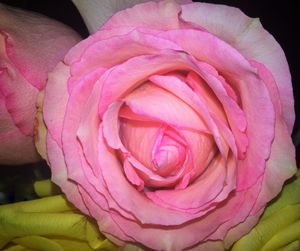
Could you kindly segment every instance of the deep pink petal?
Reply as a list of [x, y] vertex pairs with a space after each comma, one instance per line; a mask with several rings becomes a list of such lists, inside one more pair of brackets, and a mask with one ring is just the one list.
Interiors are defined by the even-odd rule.
[[20, 132], [19, 128], [17, 128], [12, 120], [11, 115], [7, 111], [4, 97], [2, 95], [0, 91], [0, 140], [1, 144], [0, 145], [0, 164], [21, 164], [39, 161], [39, 157], [35, 149], [35, 148], [32, 136], [26, 136]]
[[4, 102], [5, 107], [11, 118], [14, 124], [24, 136], [33, 136], [33, 122], [35, 117], [36, 109], [35, 103], [37, 99], [38, 90], [29, 83], [27, 81], [14, 66], [1, 55], [0, 68], [0, 91], [5, 101]]

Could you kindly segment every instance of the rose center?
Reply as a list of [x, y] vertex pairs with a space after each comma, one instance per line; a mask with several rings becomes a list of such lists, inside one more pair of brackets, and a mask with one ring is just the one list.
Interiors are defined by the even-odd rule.
[[173, 131], [167, 128], [163, 128], [165, 129], [160, 130], [159, 134], [153, 147], [152, 154], [152, 169], [158, 174], [162, 176], [175, 175], [182, 165], [185, 159], [186, 152], [185, 151], [185, 145], [182, 139]]

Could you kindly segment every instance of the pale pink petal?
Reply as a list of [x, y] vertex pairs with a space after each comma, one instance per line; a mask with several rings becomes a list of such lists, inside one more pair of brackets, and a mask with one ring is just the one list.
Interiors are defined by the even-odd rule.
[[141, 121], [126, 119], [121, 119], [120, 124], [120, 135], [121, 139], [125, 146], [135, 158], [139, 160], [143, 164], [150, 167], [152, 164], [152, 150], [155, 143], [158, 132], [162, 125], [160, 122], [146, 121]]
[[[236, 101], [229, 96], [224, 86], [230, 86], [226, 82], [224, 78], [217, 73], [214, 68], [207, 64], [200, 61], [197, 65], [199, 69], [199, 73], [213, 92], [222, 106], [226, 115], [227, 120], [231, 128], [232, 132], [235, 137], [236, 143], [238, 147], [239, 153], [239, 157], [243, 158], [246, 152], [248, 144], [248, 140], [245, 132], [247, 127], [247, 123], [246, 119], [245, 114], [241, 108], [236, 102]], [[197, 92], [201, 88], [194, 84]], [[190, 73], [190, 78], [195, 81]]]
[[257, 215], [253, 216], [248, 216], [246, 220], [235, 226], [229, 230], [224, 239], [224, 245], [228, 250], [234, 242], [238, 240], [243, 236], [247, 234], [257, 223], [262, 212], [259, 212]]
[[278, 116], [276, 120], [275, 131], [275, 137], [272, 145], [270, 158], [267, 160], [266, 165], [262, 187], [262, 189], [260, 192], [258, 200], [255, 207], [252, 213], [254, 215], [262, 208], [273, 198], [280, 192], [284, 182], [295, 174], [297, 170], [297, 167], [295, 161], [295, 149], [291, 139], [287, 128], [285, 122], [282, 118]]
[[[187, 128], [192, 129], [198, 131], [207, 131], [206, 125], [204, 124], [202, 119], [184, 102], [165, 90], [157, 87], [148, 83], [142, 85], [126, 96], [123, 100], [135, 113], [147, 116], [177, 128]], [[182, 118], [184, 113], [184, 119]]]
[[183, 53], [166, 50], [167, 51], [162, 50], [159, 55], [149, 55], [134, 57], [128, 60], [122, 64], [118, 65], [107, 70], [103, 76], [103, 85], [100, 102], [99, 109], [101, 116], [107, 108], [109, 104], [115, 100], [120, 99], [125, 93], [129, 93], [132, 91], [142, 83], [147, 80], [147, 78], [153, 74], [162, 73], [168, 72], [174, 70], [183, 70], [188, 69], [192, 67], [187, 55]]
[[62, 134], [62, 147], [67, 168], [68, 172], [68, 178], [69, 178], [75, 181], [81, 179], [82, 173], [80, 156], [78, 154], [81, 150], [78, 146], [78, 140], [76, 134], [79, 127], [82, 113], [84, 110], [86, 102], [88, 98], [91, 94], [95, 86], [94, 78], [88, 76], [84, 81], [80, 82], [73, 90], [69, 97], [65, 113]]
[[[260, 186], [253, 186], [250, 191], [239, 192], [230, 198], [230, 203], [223, 203], [220, 207], [195, 221], [192, 221], [185, 225], [178, 225], [178, 227], [168, 228], [162, 228], [151, 225], [141, 225], [134, 221], [129, 221], [117, 215], [112, 215], [117, 224], [125, 231], [128, 236], [134, 237], [136, 241], [142, 243], [148, 247], [157, 250], [168, 250], [181, 251], [188, 247], [192, 247], [205, 239], [211, 234], [217, 230], [220, 224], [228, 222], [236, 215], [238, 215], [235, 211], [243, 205], [246, 207], [251, 207], [255, 201], [254, 195], [258, 193]], [[159, 242], [152, 236], [159, 236], [159, 239], [163, 242]], [[225, 236], [226, 232], [223, 232], [222, 235]]]
[[40, 90], [45, 86], [47, 77], [47, 72], [53, 68], [64, 56], [67, 51], [81, 39], [73, 30], [62, 24], [36, 13], [15, 9], [1, 5], [0, 8], [1, 23], [0, 28], [9, 34], [7, 38], [7, 54], [9, 58], [24, 77], [29, 83]]
[[[132, 29], [132, 31], [120, 34], [120, 31], [115, 36], [109, 37], [105, 37], [105, 32], [101, 32], [89, 37], [78, 45], [78, 52], [76, 46], [72, 48], [66, 57], [66, 62], [71, 65], [72, 76], [77, 77], [82, 76], [86, 73], [98, 68], [108, 68], [122, 63], [132, 57], [148, 54], [155, 54], [162, 49], [171, 49], [178, 50], [181, 48], [171, 41], [158, 37], [136, 29]], [[113, 53], [115, 57], [110, 57]], [[116, 49], [119, 53], [115, 54]], [[111, 31], [107, 33], [111, 35]]]
[[184, 163], [183, 163], [181, 167], [175, 174], [167, 176], [161, 176], [157, 171], [153, 170], [147, 166], [145, 166], [137, 160], [132, 156], [129, 155], [127, 158], [128, 161], [136, 171], [139, 175], [149, 187], [155, 188], [171, 187], [175, 185], [176, 185], [176, 188], [180, 189], [186, 187], [187, 184], [181, 184], [182, 180], [183, 179], [185, 174], [190, 170], [189, 166], [193, 164], [188, 160], [191, 158], [186, 158]]
[[69, 67], [62, 63], [59, 63], [53, 71], [49, 73], [48, 80], [45, 90], [45, 95], [43, 101], [43, 117], [47, 126], [48, 133], [50, 133], [52, 137], [61, 148], [62, 146], [61, 135], [65, 113], [69, 95], [68, 95], [66, 83], [70, 75], [69, 71]]
[[86, 25], [90, 33], [95, 33], [107, 20], [109, 18], [115, 13], [122, 10], [133, 6], [140, 3], [147, 2], [147, 0], [121, 0], [123, 1], [115, 0], [100, 0], [102, 1], [94, 0], [89, 0], [88, 2], [84, 0], [72, 0], [75, 5], [83, 18]]
[[76, 184], [72, 182], [68, 179], [68, 175], [63, 153], [61, 149], [55, 140], [48, 133], [46, 144], [47, 142], [48, 158], [49, 163], [51, 166], [51, 178], [53, 182], [59, 186], [68, 199], [70, 201], [85, 214], [89, 214], [86, 205], [85, 205], [81, 196], [79, 192]]
[[[199, 114], [207, 127], [207, 129], [202, 131], [211, 133], [220, 151], [225, 158], [226, 154], [227, 144], [223, 144], [218, 127], [217, 127], [210, 114], [206, 105], [203, 101], [202, 97], [195, 94], [184, 82], [177, 78], [173, 76], [166, 76], [154, 75], [149, 78], [154, 84], [162, 88], [167, 90], [171, 93], [175, 94], [179, 99], [183, 100]], [[195, 72], [197, 69], [195, 66]]]
[[281, 102], [285, 121], [286, 121], [290, 133], [293, 128], [294, 120], [294, 105], [291, 78], [287, 61], [282, 49], [274, 37], [265, 30], [258, 19], [250, 18], [238, 9], [233, 7], [204, 3], [192, 3], [194, 4], [183, 5], [182, 10], [181, 17], [185, 20], [198, 24], [228, 43], [237, 49], [241, 54], [250, 59], [253, 59], [266, 65], [267, 67], [273, 74], [279, 89]]
[[91, 194], [81, 187], [79, 187], [80, 195], [81, 193], [85, 204], [86, 204], [89, 209], [90, 214], [97, 220], [98, 226], [101, 232], [104, 234], [116, 244], [118, 245], [122, 245], [125, 243], [122, 241], [134, 241], [134, 239], [126, 235], [126, 232], [123, 232], [118, 225], [114, 221], [112, 216], [111, 218], [111, 214], [114, 214], [114, 212], [109, 212], [102, 209], [93, 199], [93, 198], [92, 194]]
[[[254, 186], [253, 185], [250, 189], [246, 190], [246, 198], [238, 208], [238, 213], [232, 213], [232, 217], [228, 220], [222, 223], [216, 231], [205, 240], [217, 240], [224, 239], [224, 238], [228, 232], [232, 227], [237, 225], [242, 222], [243, 222], [249, 217], [251, 210], [255, 204], [261, 188], [262, 181], [262, 177], [261, 177]], [[253, 223], [254, 222], [247, 222], [246, 224], [249, 228], [249, 224]], [[236, 235], [235, 238], [239, 237], [241, 235]], [[245, 231], [246, 229], [241, 228], [242, 231]], [[233, 196], [237, 196], [238, 192]], [[226, 243], [227, 245], [230, 243]], [[261, 210], [260, 213], [262, 212]]]
[[[256, 69], [236, 50], [221, 40], [209, 33], [201, 31], [195, 32], [192, 30], [172, 30], [161, 34], [162, 37], [167, 38], [177, 42], [183, 49], [199, 60], [203, 60], [213, 66], [239, 94], [243, 108], [247, 121], [247, 137], [250, 139], [247, 152], [245, 159], [241, 160], [238, 175], [238, 189], [243, 189], [249, 187], [254, 184], [263, 173], [266, 161], [270, 154], [270, 146], [274, 136], [274, 127], [275, 117], [274, 110], [267, 88], [256, 73]], [[208, 82], [214, 78], [211, 74], [207, 75], [207, 71], [203, 71], [199, 74]], [[253, 166], [256, 166], [255, 172], [253, 172]], [[194, 64], [198, 64], [196, 60]], [[194, 44], [198, 45], [196, 48]]]
[[190, 154], [193, 162], [193, 169], [188, 171], [193, 171], [194, 173], [192, 180], [193, 180], [204, 172], [205, 169], [207, 168], [211, 161], [219, 152], [215, 143], [213, 139], [212, 135], [197, 132], [189, 130], [181, 130], [180, 132], [182, 136], [185, 140], [189, 150], [190, 150]]
[[225, 250], [224, 243], [221, 241], [208, 241], [201, 243], [192, 248], [189, 248], [184, 251], [223, 251]]
[[[136, 159], [128, 149], [124, 146], [119, 134], [119, 129], [118, 114], [122, 104], [122, 102], [116, 102], [111, 105], [105, 113], [103, 117], [103, 134], [106, 141], [108, 145], [114, 149], [118, 149], [122, 151], [124, 161], [125, 161], [127, 166], [132, 165], [130, 168], [135, 168], [137, 175], [141, 176], [147, 185], [158, 187], [169, 186], [175, 183], [179, 179], [180, 179], [187, 169], [186, 164], [175, 174], [165, 178], [161, 176], [152, 168], [153, 164], [146, 166], [141, 163], [139, 159]], [[152, 153], [152, 149], [150, 149], [149, 144], [145, 150]], [[139, 138], [135, 140], [139, 143]], [[131, 179], [130, 177], [127, 178]]]
[[102, 26], [100, 30], [105, 29], [123, 26], [146, 27], [164, 30], [167, 29], [175, 29], [180, 27], [180, 22], [178, 16], [181, 10], [180, 6], [174, 1], [161, 1], [157, 3], [153, 2], [148, 2], [144, 4], [135, 5], [134, 7], [126, 9], [115, 14]]

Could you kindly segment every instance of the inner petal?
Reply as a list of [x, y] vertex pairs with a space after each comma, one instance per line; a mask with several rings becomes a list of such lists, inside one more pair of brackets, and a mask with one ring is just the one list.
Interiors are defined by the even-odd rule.
[[162, 128], [161, 132], [157, 138], [154, 146], [152, 152], [152, 164], [154, 171], [158, 174], [162, 176], [170, 175], [174, 175], [182, 165], [184, 162], [186, 154], [185, 148], [186, 146], [183, 141], [176, 133], [167, 128]]

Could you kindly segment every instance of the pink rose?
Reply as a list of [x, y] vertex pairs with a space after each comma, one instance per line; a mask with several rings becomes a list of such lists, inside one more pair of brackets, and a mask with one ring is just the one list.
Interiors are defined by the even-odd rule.
[[79, 41], [79, 36], [69, 28], [62, 24], [40, 15], [30, 12], [17, 9], [0, 4], [0, 164], [22, 164], [36, 161], [40, 159], [35, 149], [33, 139], [33, 124], [36, 111], [36, 101], [38, 93], [46, 85], [47, 72], [55, 66], [63, 58], [67, 51]]
[[150, 2], [116, 13], [94, 34], [71, 49], [64, 59], [49, 76], [43, 104], [43, 114], [47, 130], [46, 145], [53, 181], [60, 186], [70, 201], [82, 211], [96, 219], [100, 229], [106, 236], [120, 245], [126, 242], [139, 243], [155, 250], [185, 250], [193, 247], [197, 250], [222, 250], [227, 248], [255, 225], [267, 202], [279, 193], [285, 180], [295, 173], [294, 148], [290, 138], [294, 119], [292, 88], [288, 66], [283, 51], [273, 37], [263, 28], [258, 19], [249, 18], [236, 8], [203, 3], [177, 4], [173, 1], [163, 1], [158, 3]]

